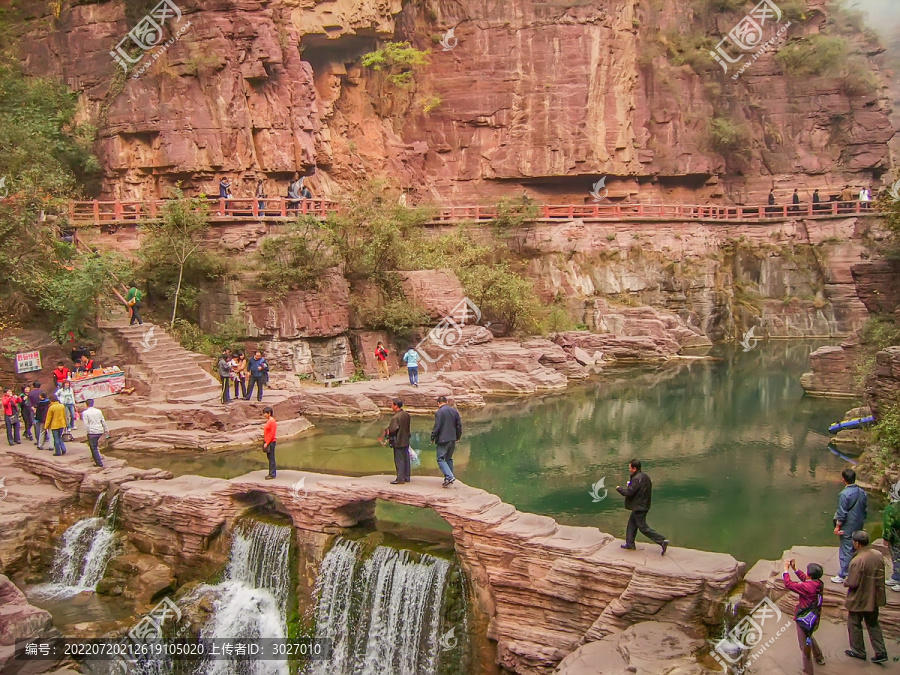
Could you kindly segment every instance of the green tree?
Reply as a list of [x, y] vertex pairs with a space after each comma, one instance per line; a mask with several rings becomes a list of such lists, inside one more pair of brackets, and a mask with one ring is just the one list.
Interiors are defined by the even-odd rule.
[[6, 314], [21, 317], [29, 316], [41, 299], [37, 294], [51, 289], [48, 278], [59, 280], [68, 273], [74, 273], [74, 250], [60, 242], [60, 226], [66, 223], [56, 215], [64, 212], [67, 200], [77, 194], [78, 181], [98, 170], [97, 160], [87, 151], [94, 131], [74, 124], [76, 98], [61, 84], [49, 79], [25, 77], [18, 63], [7, 55], [11, 51], [6, 34], [0, 30], [0, 265], [4, 271], [0, 283], [0, 304]]
[[409, 42], [387, 42], [381, 48], [363, 55], [362, 60], [362, 65], [377, 71], [383, 71], [387, 73], [387, 80], [394, 85], [402, 87], [412, 83], [416, 71], [428, 65], [429, 61], [429, 52], [417, 49], [411, 46]]
[[174, 327], [180, 303], [192, 305], [196, 298], [198, 283], [205, 279], [214, 279], [220, 277], [224, 271], [223, 265], [213, 252], [206, 248], [206, 237], [209, 227], [208, 205], [204, 198], [185, 198], [180, 190], [176, 190], [174, 199], [167, 202], [163, 208], [161, 220], [146, 224], [146, 234], [138, 254], [144, 263], [144, 275], [150, 282], [163, 288], [166, 296], [172, 300], [170, 327]]

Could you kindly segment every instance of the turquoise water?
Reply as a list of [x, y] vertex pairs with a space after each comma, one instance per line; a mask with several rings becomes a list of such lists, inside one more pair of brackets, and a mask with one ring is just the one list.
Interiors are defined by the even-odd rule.
[[[627, 481], [627, 464], [632, 457], [640, 458], [654, 483], [653, 505], [647, 521], [676, 545], [730, 553], [750, 564], [761, 558], [775, 558], [792, 545], [835, 545], [831, 522], [846, 462], [829, 451], [827, 426], [856, 403], [805, 397], [798, 378], [808, 367], [808, 354], [823, 342], [770, 341], [745, 354], [739, 347], [719, 347], [711, 353], [717, 360], [676, 361], [658, 366], [608, 369], [604, 374], [561, 395], [529, 400], [508, 400], [473, 414], [463, 411], [465, 431], [455, 457], [457, 477], [466, 483], [490, 491], [521, 510], [548, 515], [567, 525], [593, 526], [621, 537], [628, 516], [614, 487]], [[364, 423], [320, 423], [314, 433], [299, 441], [278, 443], [278, 467], [355, 475], [394, 472], [391, 451], [376, 440], [387, 419]], [[165, 466], [175, 472], [230, 477], [263, 468], [262, 452], [247, 451], [223, 455], [166, 456]], [[377, 517], [419, 527], [448, 528], [435, 513], [379, 503]], [[440, 475], [429, 439], [430, 418], [413, 417], [413, 448], [424, 449], [422, 467], [412, 475]], [[122, 455], [135, 464], [152, 466], [153, 458]], [[879, 504], [870, 503], [870, 524], [879, 522]], [[600, 500], [605, 488], [591, 488], [603, 478], [607, 494]], [[651, 544], [638, 534], [638, 543]]]

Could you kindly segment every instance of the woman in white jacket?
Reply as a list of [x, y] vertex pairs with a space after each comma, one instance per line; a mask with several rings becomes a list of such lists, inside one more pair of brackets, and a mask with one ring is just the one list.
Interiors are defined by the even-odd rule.
[[75, 429], [75, 419], [76, 415], [75, 398], [74, 392], [71, 387], [71, 382], [65, 379], [61, 384], [60, 388], [55, 393], [58, 400], [65, 407], [67, 420], [67, 430], [71, 430]]

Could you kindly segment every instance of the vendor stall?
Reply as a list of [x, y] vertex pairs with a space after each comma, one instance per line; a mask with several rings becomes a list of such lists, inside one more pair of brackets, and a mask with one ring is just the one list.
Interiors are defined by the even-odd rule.
[[71, 380], [71, 385], [75, 395], [76, 403], [82, 403], [88, 399], [98, 399], [121, 392], [125, 386], [125, 374], [116, 366], [108, 368], [98, 369], [90, 373], [76, 373]]

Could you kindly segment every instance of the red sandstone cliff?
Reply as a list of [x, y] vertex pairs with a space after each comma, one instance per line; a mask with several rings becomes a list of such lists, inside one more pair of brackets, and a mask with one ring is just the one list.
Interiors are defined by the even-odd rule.
[[[124, 77], [108, 53], [155, 3], [35, 3], [26, 25], [24, 61], [29, 73], [58, 75], [79, 93], [84, 115], [98, 126], [97, 151], [104, 168], [102, 195], [122, 197], [161, 195], [181, 179], [189, 190], [214, 192], [218, 172], [231, 176], [236, 196], [249, 195], [257, 178], [266, 178], [268, 195], [284, 195], [290, 174], [319, 167], [312, 188], [321, 195], [372, 174], [387, 174], [416, 192], [415, 198], [472, 202], [527, 188], [531, 195], [555, 201], [587, 201], [592, 182], [607, 173], [610, 199], [760, 201], [772, 185], [784, 201], [790, 189], [876, 183], [889, 166], [890, 99], [883, 88], [871, 94], [848, 94], [836, 78], [788, 78], [771, 55], [761, 58], [736, 82], [721, 75], [704, 48], [692, 47], [697, 72], [666, 53], [671, 45], [726, 33], [741, 15], [702, 12], [703, 3], [639, 3], [635, 0], [544, 3], [422, 0], [403, 4], [398, 0], [261, 1], [181, 0], [182, 22], [170, 19], [165, 38], [190, 23], [177, 40], [136, 79]], [[409, 90], [393, 90], [379, 73], [360, 67], [359, 57], [376, 46], [376, 39], [406, 39], [432, 51], [431, 62]], [[725, 158], [710, 145], [708, 120], [722, 115], [750, 132], [745, 145]], [[824, 0], [810, 0], [808, 18], [790, 27], [791, 37], [818, 32], [824, 24]], [[458, 43], [447, 52], [433, 40], [453, 26]]]

